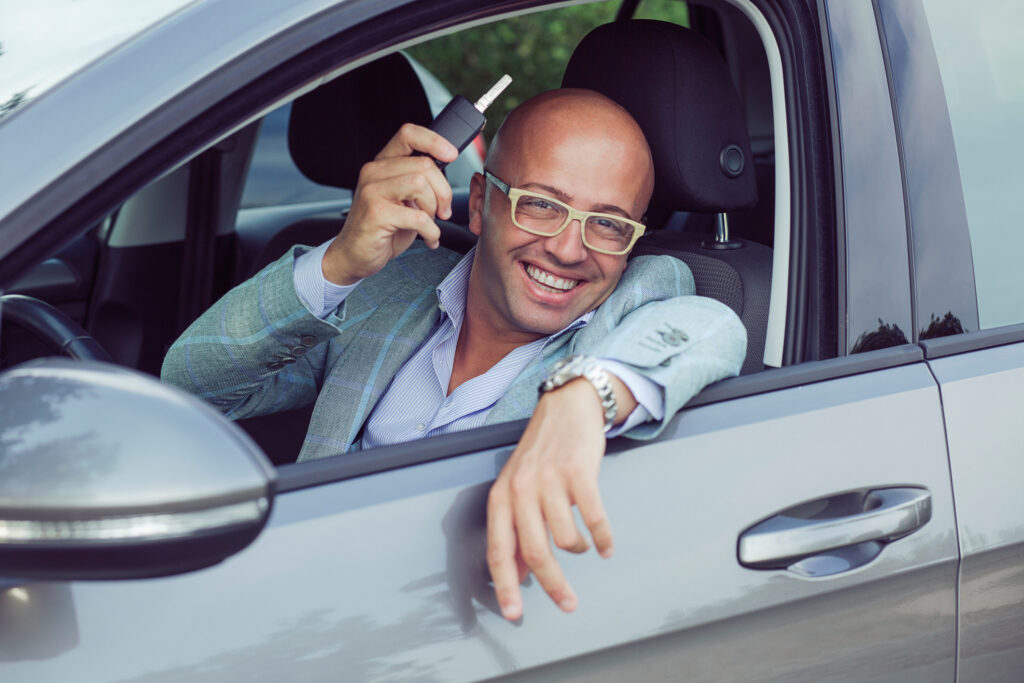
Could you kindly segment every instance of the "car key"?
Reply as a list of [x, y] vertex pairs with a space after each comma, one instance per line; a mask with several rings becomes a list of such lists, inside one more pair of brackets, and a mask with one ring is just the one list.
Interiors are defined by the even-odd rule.
[[[486, 123], [484, 112], [512, 81], [511, 77], [505, 73], [474, 105], [461, 95], [456, 95], [433, 121], [429, 128], [443, 136], [457, 148], [460, 154], [481, 131]], [[448, 163], [435, 160], [439, 168], [443, 170]]]

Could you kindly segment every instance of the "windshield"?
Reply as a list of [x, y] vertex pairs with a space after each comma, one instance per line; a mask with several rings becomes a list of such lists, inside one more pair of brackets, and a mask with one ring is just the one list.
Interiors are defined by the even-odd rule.
[[0, 118], [41, 94], [60, 81], [156, 22], [195, 0], [39, 0], [0, 0]]

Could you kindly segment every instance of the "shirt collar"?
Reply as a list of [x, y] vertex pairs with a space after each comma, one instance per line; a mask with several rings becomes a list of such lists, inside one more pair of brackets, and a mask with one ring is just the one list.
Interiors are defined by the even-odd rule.
[[[456, 331], [460, 330], [464, 317], [469, 280], [475, 249], [474, 245], [449, 273], [436, 288], [439, 305], [443, 320], [445, 316], [449, 318]], [[584, 327], [594, 315], [595, 310], [590, 310], [583, 314], [559, 331], [545, 338], [541, 347], [546, 346], [549, 341], [568, 331]]]

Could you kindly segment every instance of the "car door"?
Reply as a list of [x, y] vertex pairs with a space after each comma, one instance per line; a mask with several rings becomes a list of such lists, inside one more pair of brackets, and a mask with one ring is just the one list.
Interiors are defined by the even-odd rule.
[[[946, 424], [962, 561], [959, 591], [959, 681], [1015, 680], [1024, 664], [1024, 498], [1019, 494], [1024, 482], [1019, 411], [1024, 373], [1024, 313], [1019, 252], [1022, 245], [1016, 203], [1024, 176], [1015, 160], [1024, 149], [1017, 129], [1024, 111], [1024, 93], [1018, 77], [1024, 51], [1015, 37], [1024, 18], [1017, 3], [991, 1], [974, 4], [968, 13], [954, 3], [928, 0], [882, 8], [886, 42], [893, 55], [895, 89], [902, 129], [927, 130], [926, 136], [903, 133], [910, 196], [917, 275], [918, 330], [928, 363], [940, 386]], [[966, 280], [949, 273], [967, 274]]]
[[[510, 425], [332, 460], [283, 467], [270, 523], [253, 545], [215, 568], [151, 581], [86, 582], [24, 588], [25, 601], [5, 603], [5, 623], [17, 623], [49, 648], [33, 654], [8, 651], [0, 670], [9, 680], [218, 680], [475, 680], [516, 672], [526, 680], [620, 680], [627, 676], [683, 678], [687, 680], [953, 680], [956, 541], [938, 391], [916, 347], [901, 347], [834, 361], [823, 361], [731, 381], [675, 419], [660, 439], [639, 445], [622, 438], [612, 443], [600, 480], [616, 536], [615, 558], [558, 555], [581, 600], [575, 614], [561, 614], [535, 582], [524, 588], [525, 616], [519, 624], [504, 621], [496, 608], [484, 561], [484, 500], [511, 446], [477, 449], [472, 441], [513, 442], [520, 425]], [[742, 566], [737, 546], [748, 528], [786, 509], [798, 521], [846, 524], [849, 532], [871, 507], [895, 505], [864, 493], [909, 488], [927, 492], [931, 516], [904, 538], [881, 544], [869, 539], [843, 551], [761, 557], [764, 568]]]

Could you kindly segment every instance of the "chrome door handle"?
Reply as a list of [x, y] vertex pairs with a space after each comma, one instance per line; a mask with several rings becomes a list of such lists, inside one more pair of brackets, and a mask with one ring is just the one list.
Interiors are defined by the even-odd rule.
[[881, 543], [894, 540], [917, 530], [931, 519], [931, 493], [923, 488], [902, 487], [873, 490], [864, 495], [846, 494], [835, 499], [843, 498], [848, 512], [850, 505], [850, 497], [855, 496], [859, 510], [851, 514], [825, 516], [829, 508], [829, 498], [785, 510], [751, 527], [740, 535], [738, 549], [739, 562], [745, 566], [756, 568], [782, 568], [804, 558], [840, 548], [868, 542]]

